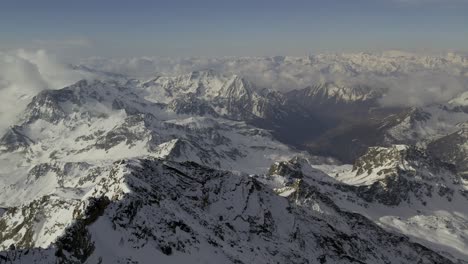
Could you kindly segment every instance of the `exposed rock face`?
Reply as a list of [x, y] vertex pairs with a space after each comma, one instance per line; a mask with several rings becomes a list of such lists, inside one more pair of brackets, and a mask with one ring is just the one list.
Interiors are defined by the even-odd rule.
[[458, 131], [438, 139], [432, 142], [428, 145], [428, 149], [431, 154], [446, 162], [456, 165], [458, 171], [463, 177], [468, 178], [468, 123], [465, 123], [462, 128]]
[[275, 175], [288, 176], [294, 178], [299, 179], [303, 177], [301, 163], [296, 159], [294, 159], [290, 161], [277, 162], [273, 164], [270, 168], [268, 172], [268, 175]]

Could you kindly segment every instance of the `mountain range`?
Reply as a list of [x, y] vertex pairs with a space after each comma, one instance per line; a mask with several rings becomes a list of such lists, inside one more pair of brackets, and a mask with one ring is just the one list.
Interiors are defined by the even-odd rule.
[[[463, 91], [442, 102], [413, 106], [382, 105], [390, 92], [386, 86], [340, 81], [320, 81], [300, 88], [283, 91], [262, 86], [241, 75], [202, 70], [176, 75], [160, 74], [141, 80], [105, 69], [95, 70], [90, 66], [74, 66], [75, 70], [92, 72], [103, 77], [96, 80], [83, 80], [58, 90], [45, 90], [34, 96], [17, 121], [0, 139], [0, 263], [347, 263], [468, 263], [468, 186], [467, 93]], [[348, 73], [365, 71], [362, 65], [337, 63], [344, 58], [327, 56], [328, 71], [335, 71], [338, 65]], [[397, 59], [410, 71], [416, 58], [386, 54], [388, 64]], [[448, 61], [426, 58], [426, 64], [435, 69]], [[467, 60], [453, 55], [451, 63], [468, 68]], [[377, 60], [370, 55], [361, 54], [346, 60]], [[303, 64], [320, 65], [322, 56], [311, 57]], [[270, 63], [284, 64], [290, 58], [274, 57]], [[398, 75], [390, 68], [386, 68], [387, 73]]]

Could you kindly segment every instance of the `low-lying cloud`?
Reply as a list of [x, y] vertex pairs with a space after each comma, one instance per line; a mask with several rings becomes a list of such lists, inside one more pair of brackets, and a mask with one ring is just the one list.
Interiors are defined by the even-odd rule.
[[389, 89], [387, 94], [382, 98], [381, 103], [384, 106], [422, 106], [430, 104], [447, 102], [468, 89], [466, 78], [452, 76], [445, 74], [432, 74], [428, 76], [426, 75], [421, 76], [417, 75], [411, 76], [406, 76], [396, 80], [388, 80]]

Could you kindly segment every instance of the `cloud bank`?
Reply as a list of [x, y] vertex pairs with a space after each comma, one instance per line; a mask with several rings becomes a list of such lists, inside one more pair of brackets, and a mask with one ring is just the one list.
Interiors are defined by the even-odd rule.
[[430, 75], [415, 75], [393, 80], [388, 80], [387, 86], [389, 87], [387, 95], [379, 102], [384, 106], [397, 106], [401, 107], [410, 106], [421, 106], [438, 103], [445, 103], [464, 92], [467, 91], [468, 83], [466, 78], [457, 77], [444, 74], [432, 74]]

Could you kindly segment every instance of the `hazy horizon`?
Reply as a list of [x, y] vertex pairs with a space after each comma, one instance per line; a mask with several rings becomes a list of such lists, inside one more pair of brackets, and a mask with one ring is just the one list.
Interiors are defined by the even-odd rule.
[[437, 0], [419, 0], [299, 1], [216, 1], [208, 0], [192, 2], [180, 1], [90, 1], [68, 2], [54, 0], [37, 2], [25, 1], [3, 1], [0, 11], [0, 28], [2, 35], [0, 50], [22, 49], [45, 49], [64, 57], [88, 57], [93, 56], [116, 57], [147, 56], [177, 57], [262, 56], [282, 55], [303, 56], [308, 54], [396, 50], [434, 52], [442, 52], [450, 50], [466, 52], [468, 45], [468, 15], [468, 1], [460, 0], [441, 1]]

